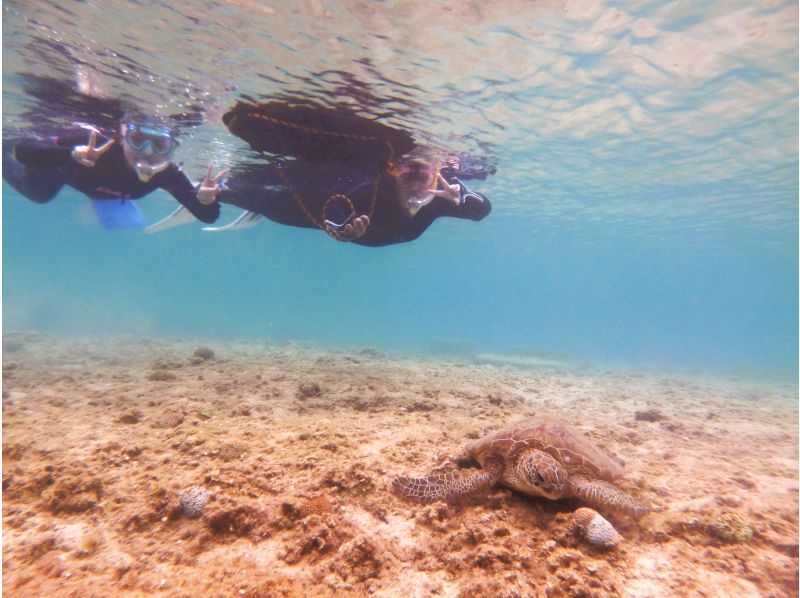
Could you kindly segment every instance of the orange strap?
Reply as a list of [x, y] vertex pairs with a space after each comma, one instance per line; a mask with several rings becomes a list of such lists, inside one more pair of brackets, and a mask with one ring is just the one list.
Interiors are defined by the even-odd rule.
[[[311, 213], [300, 195], [290, 181], [284, 169], [279, 166], [268, 156], [262, 153], [279, 175], [297, 204], [308, 220], [317, 227], [323, 230], [332, 237], [338, 240], [339, 238], [333, 230], [327, 225], [318, 221]], [[366, 214], [371, 222], [372, 221], [377, 199], [377, 194], [381, 177], [385, 171], [389, 171], [392, 167], [391, 157], [395, 154], [391, 143], [387, 141], [390, 157], [383, 169], [376, 177], [372, 190], [369, 210]], [[342, 194], [335, 194], [328, 197], [323, 207], [323, 215], [331, 202], [338, 198], [345, 200], [350, 207], [352, 216], [356, 214], [355, 208], [351, 198]]]
[[[246, 116], [260, 119], [276, 125], [294, 129], [307, 133], [365, 141], [380, 141], [379, 137], [332, 131], [328, 131], [305, 125], [282, 120], [257, 112], [251, 112]], [[318, 221], [311, 213], [300, 195], [289, 180], [285, 170], [276, 164], [263, 150], [262, 155], [266, 158], [272, 167], [276, 170], [294, 199], [308, 220], [317, 227], [323, 230], [332, 237], [338, 239], [334, 231], [327, 225]], [[384, 172], [392, 172], [394, 168], [392, 161], [394, 157], [394, 147], [388, 139], [386, 143], [389, 153], [383, 168], [376, 177], [373, 187], [368, 214], [368, 218], [372, 220], [376, 204], [378, 189], [381, 177]], [[335, 194], [328, 197], [323, 207], [323, 221], [325, 211], [332, 201], [336, 199], [344, 199], [350, 207], [352, 216], [356, 214], [355, 208], [352, 201], [347, 195]]]
[[[380, 139], [379, 137], [333, 131], [329, 131], [310, 126], [283, 120], [257, 112], [251, 112], [246, 116], [257, 118], [278, 126], [296, 129], [307, 133], [365, 141], [376, 141]], [[234, 118], [228, 126], [230, 128], [238, 117], [234, 115]]]

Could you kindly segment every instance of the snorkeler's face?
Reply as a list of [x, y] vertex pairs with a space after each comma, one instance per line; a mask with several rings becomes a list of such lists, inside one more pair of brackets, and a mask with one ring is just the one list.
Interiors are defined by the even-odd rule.
[[421, 208], [432, 201], [436, 189], [438, 169], [435, 165], [414, 161], [400, 164], [398, 171], [398, 189], [400, 202], [412, 216]]
[[131, 124], [122, 124], [120, 131], [124, 154], [128, 164], [136, 173], [141, 182], [148, 182], [156, 174], [164, 170], [170, 165], [172, 153], [176, 145], [174, 140], [168, 131]]

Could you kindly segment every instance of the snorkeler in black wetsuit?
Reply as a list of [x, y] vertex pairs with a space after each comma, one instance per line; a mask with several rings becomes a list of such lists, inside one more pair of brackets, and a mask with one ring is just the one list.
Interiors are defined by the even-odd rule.
[[[454, 156], [442, 164], [434, 152], [418, 147], [409, 133], [343, 110], [280, 102], [261, 103], [239, 102], [222, 117], [230, 132], [244, 139], [267, 160], [235, 168], [235, 173], [225, 180], [218, 201], [240, 207], [247, 211], [230, 225], [203, 229], [212, 232], [248, 228], [264, 217], [281, 224], [300, 227], [322, 229], [335, 239], [374, 247], [407, 242], [417, 239], [438, 217], [445, 216], [479, 221], [491, 212], [491, 204], [483, 195], [471, 192], [460, 179], [485, 177], [494, 172], [494, 167], [484, 161], [472, 164], [462, 156]], [[185, 221], [180, 210], [148, 229], [151, 233]]]
[[[128, 200], [139, 199], [160, 188], [170, 193], [196, 218], [207, 223], [213, 223], [219, 216], [219, 207], [215, 200], [220, 188], [218, 182], [225, 173], [212, 178], [211, 169], [200, 187], [195, 187], [171, 158], [177, 143], [170, 128], [162, 122], [152, 118], [126, 118], [120, 126], [119, 133], [102, 133], [96, 129], [79, 129], [68, 131], [59, 136], [41, 140], [3, 141], [3, 178], [14, 188], [31, 201], [45, 203], [53, 199], [65, 184], [93, 198], [97, 210], [126, 206]], [[110, 228], [127, 228], [119, 223]], [[98, 139], [102, 139], [102, 145], [98, 145]]]
[[274, 168], [252, 169], [226, 179], [219, 197], [220, 203], [228, 203], [281, 224], [307, 228], [321, 228], [338, 240], [374, 247], [407, 242], [417, 239], [438, 217], [451, 217], [480, 221], [491, 212], [491, 204], [484, 195], [472, 192], [450, 169], [440, 172], [434, 157], [423, 152], [413, 153], [398, 161], [395, 168], [376, 177], [374, 173], [353, 171], [343, 174], [340, 166], [328, 174], [319, 166], [294, 165], [280, 171]]

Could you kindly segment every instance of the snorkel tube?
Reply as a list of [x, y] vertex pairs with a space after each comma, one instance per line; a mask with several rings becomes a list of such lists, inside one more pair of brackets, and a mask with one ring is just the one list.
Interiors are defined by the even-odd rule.
[[147, 184], [157, 173], [162, 171], [169, 166], [169, 162], [164, 162], [155, 165], [141, 161], [136, 161], [133, 166], [140, 181]]
[[437, 167], [433, 176], [433, 180], [430, 188], [408, 198], [407, 203], [407, 208], [410, 215], [413, 216], [423, 207], [429, 204], [434, 199], [436, 190], [438, 185], [438, 180], [440, 169]]

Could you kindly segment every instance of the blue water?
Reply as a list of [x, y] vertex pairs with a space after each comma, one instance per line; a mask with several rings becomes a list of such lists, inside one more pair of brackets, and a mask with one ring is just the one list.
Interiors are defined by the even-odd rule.
[[[366, 102], [386, 109], [385, 121], [457, 150], [488, 153], [498, 161], [497, 175], [473, 186], [491, 198], [494, 212], [481, 223], [441, 218], [415, 243], [375, 249], [337, 243], [318, 231], [293, 229], [266, 222], [251, 230], [213, 236], [194, 224], [154, 235], [104, 231], [95, 223], [88, 200], [68, 189], [49, 205], [34, 205], [3, 185], [3, 330], [30, 330], [65, 336], [119, 334], [310, 342], [334, 346], [369, 346], [388, 351], [427, 353], [449, 346], [467, 347], [469, 352], [557, 351], [592, 365], [664, 368], [796, 380], [798, 355], [798, 230], [797, 7], [791, 3], [661, 3], [511, 4], [495, 10], [434, 4], [411, 16], [399, 3], [324, 3], [291, 10], [241, 3], [214, 3], [131, 13], [143, 26], [122, 29], [118, 17], [135, 5], [111, 1], [103, 12], [89, 4], [69, 5], [70, 20], [49, 4], [34, 20], [26, 3], [4, 3], [4, 128], [17, 129], [26, 100], [18, 74], [32, 72], [70, 79], [78, 64], [91, 65], [108, 94], [129, 94], [154, 109], [179, 97], [178, 85], [201, 87], [210, 113], [225, 109], [242, 93], [341, 98], [342, 82], [354, 79], [375, 97]], [[241, 144], [213, 119], [177, 150], [189, 173], [198, 176], [207, 160], [228, 165], [247, 158]], [[138, 203], [152, 223], [176, 205], [168, 194], [156, 193]], [[225, 207], [221, 223], [235, 218], [236, 210]], [[52, 50], [55, 37], [69, 52]], [[380, 14], [400, 15], [390, 25]]]

